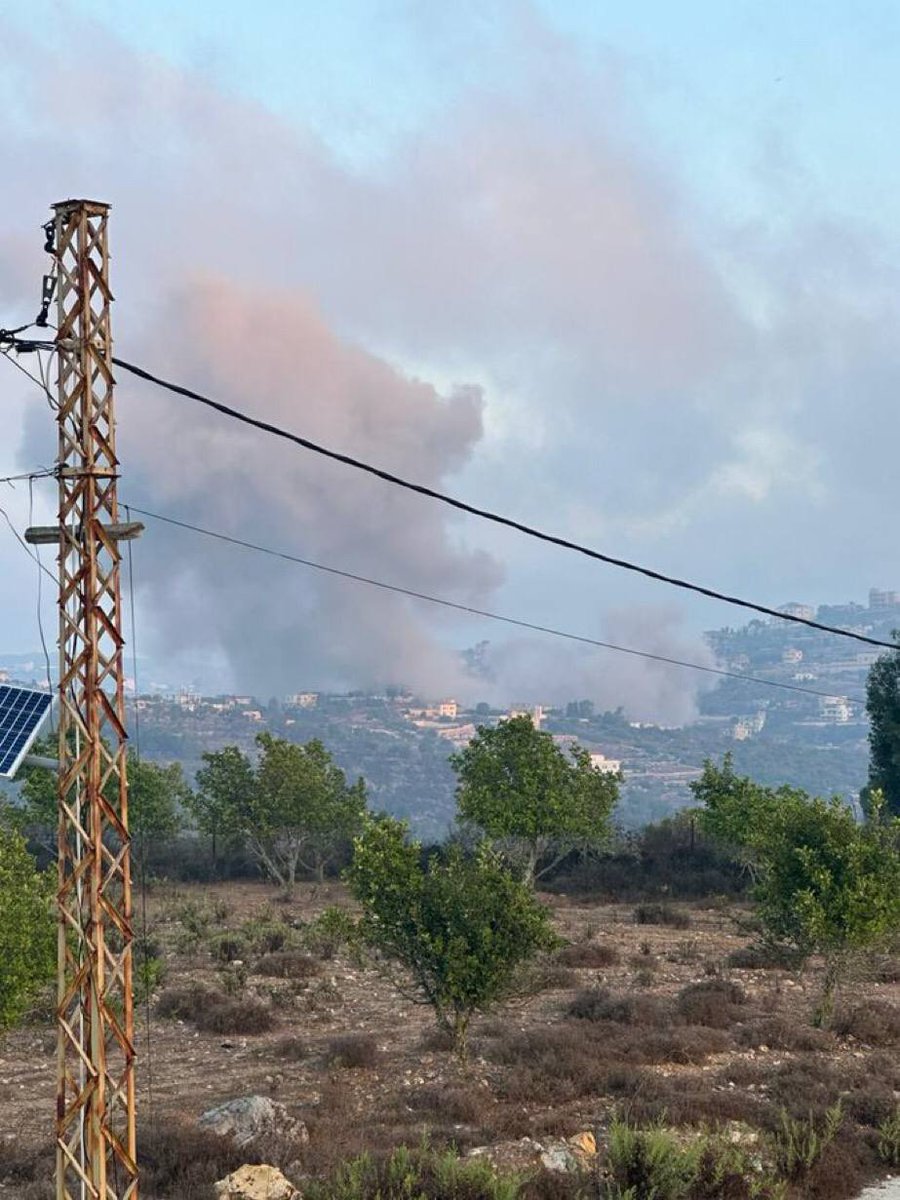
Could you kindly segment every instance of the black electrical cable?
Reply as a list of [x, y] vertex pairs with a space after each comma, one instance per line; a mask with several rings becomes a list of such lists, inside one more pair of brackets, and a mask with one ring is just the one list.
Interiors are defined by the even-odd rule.
[[448, 505], [456, 509], [612, 566], [632, 572], [662, 583], [771, 617], [885, 649], [896, 649], [895, 644], [795, 615], [789, 614], [609, 555], [562, 537], [548, 533], [492, 511], [480, 508], [421, 484], [415, 483], [366, 462], [328, 448], [273, 424], [253, 417], [183, 386], [161, 379], [142, 368], [113, 355], [111, 362], [137, 377], [174, 393], [196, 401], [228, 417], [293, 443], [322, 456], [367, 473], [399, 487]]
[[207, 537], [370, 586], [469, 614], [579, 643], [719, 676], [782, 689], [818, 697], [845, 699], [861, 704], [865, 703], [865, 697], [827, 692], [761, 677], [700, 664], [630, 647], [626, 647], [551, 627], [503, 615], [382, 581], [310, 560], [161, 514], [130, 505], [128, 511]]

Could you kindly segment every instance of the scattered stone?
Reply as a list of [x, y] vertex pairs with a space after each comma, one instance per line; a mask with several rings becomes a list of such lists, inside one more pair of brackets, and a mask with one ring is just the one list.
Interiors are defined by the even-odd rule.
[[268, 1165], [245, 1165], [215, 1184], [217, 1200], [299, 1200], [300, 1194], [278, 1168]]
[[589, 1131], [584, 1131], [572, 1136], [569, 1140], [570, 1145], [588, 1157], [592, 1157], [596, 1155], [597, 1151], [597, 1147], [595, 1135]]
[[276, 1139], [280, 1142], [305, 1144], [310, 1138], [304, 1123], [292, 1117], [284, 1105], [267, 1097], [254, 1095], [235, 1099], [204, 1113], [198, 1120], [199, 1127], [224, 1137], [231, 1137], [238, 1148], [243, 1148], [261, 1139]]
[[483, 1157], [498, 1173], [515, 1173], [535, 1169], [541, 1165], [541, 1156], [545, 1148], [529, 1136], [521, 1139], [506, 1141], [487, 1146], [477, 1147], [469, 1151], [467, 1157]]
[[566, 1141], [554, 1139], [541, 1143], [529, 1137], [475, 1148], [468, 1152], [468, 1157], [481, 1157], [487, 1160], [495, 1170], [501, 1173], [520, 1173], [540, 1168], [561, 1173], [575, 1173], [589, 1166], [597, 1152], [595, 1136], [589, 1132], [582, 1132]]
[[580, 1167], [579, 1157], [571, 1146], [564, 1142], [554, 1142], [545, 1146], [540, 1155], [540, 1163], [546, 1170], [562, 1173], [571, 1173], [577, 1171]]

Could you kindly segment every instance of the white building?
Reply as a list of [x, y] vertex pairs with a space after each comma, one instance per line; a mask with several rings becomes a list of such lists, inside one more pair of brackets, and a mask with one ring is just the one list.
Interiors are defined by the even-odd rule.
[[837, 723], [844, 723], [850, 720], [853, 714], [852, 704], [844, 697], [836, 696], [834, 697], [822, 697], [819, 702], [820, 714], [825, 721]]

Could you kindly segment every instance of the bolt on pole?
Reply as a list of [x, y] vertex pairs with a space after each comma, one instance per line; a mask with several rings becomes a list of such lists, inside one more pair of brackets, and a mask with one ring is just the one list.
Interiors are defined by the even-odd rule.
[[109, 205], [84, 200], [70, 200], [54, 205], [54, 248], [58, 280], [57, 303], [59, 531], [59, 680], [58, 977], [57, 1200], [137, 1200], [132, 954], [133, 933], [127, 775], [117, 475], [107, 230]]

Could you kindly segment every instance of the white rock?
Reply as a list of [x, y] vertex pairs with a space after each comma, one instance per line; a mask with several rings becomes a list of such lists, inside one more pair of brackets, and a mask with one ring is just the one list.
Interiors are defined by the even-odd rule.
[[235, 1099], [204, 1113], [197, 1122], [199, 1127], [225, 1137], [232, 1137], [237, 1147], [242, 1148], [260, 1139], [275, 1138], [281, 1141], [304, 1143], [308, 1141], [309, 1135], [305, 1125], [291, 1116], [284, 1105], [267, 1097], [254, 1095]]

